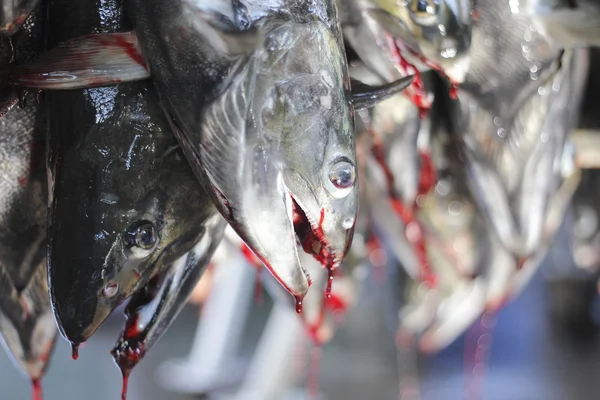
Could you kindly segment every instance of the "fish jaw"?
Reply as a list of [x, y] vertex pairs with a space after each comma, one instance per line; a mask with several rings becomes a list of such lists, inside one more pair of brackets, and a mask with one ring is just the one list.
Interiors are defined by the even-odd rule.
[[334, 198], [321, 188], [313, 186], [297, 172], [292, 170], [286, 170], [284, 174], [285, 190], [292, 203], [292, 221], [296, 235], [304, 252], [310, 254], [326, 268], [337, 268], [345, 257], [350, 247], [355, 230], [358, 200], [358, 189], [356, 184], [349, 190], [348, 194], [339, 199]]

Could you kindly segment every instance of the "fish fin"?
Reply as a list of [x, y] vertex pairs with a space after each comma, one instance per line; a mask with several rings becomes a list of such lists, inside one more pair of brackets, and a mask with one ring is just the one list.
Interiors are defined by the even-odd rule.
[[600, 10], [594, 9], [560, 9], [537, 17], [539, 23], [543, 26], [542, 31], [562, 48], [573, 48], [593, 46], [600, 46]]
[[387, 32], [396, 39], [400, 41], [413, 50], [418, 52], [420, 47], [415, 36], [408, 26], [399, 18], [380, 8], [372, 8], [365, 11], [368, 16], [374, 20]]
[[208, 12], [186, 3], [184, 7], [186, 7], [189, 20], [196, 31], [203, 36], [212, 49], [219, 54], [225, 55], [231, 57], [247, 55], [253, 52], [262, 40], [262, 36], [254, 26], [242, 31], [238, 31], [232, 30], [230, 26], [226, 26], [223, 22], [220, 14], [215, 12]]
[[403, 91], [413, 82], [414, 76], [410, 75], [399, 79], [393, 82], [378, 86], [370, 86], [356, 80], [352, 80], [352, 99], [355, 109], [371, 108], [380, 102]]
[[30, 62], [16, 66], [10, 71], [10, 78], [13, 84], [24, 87], [32, 87], [42, 89], [61, 90], [105, 86], [125, 82], [141, 80], [149, 78], [150, 74], [147, 68], [139, 46], [137, 37], [133, 31], [123, 33], [108, 33], [87, 35], [75, 38], [61, 44]]

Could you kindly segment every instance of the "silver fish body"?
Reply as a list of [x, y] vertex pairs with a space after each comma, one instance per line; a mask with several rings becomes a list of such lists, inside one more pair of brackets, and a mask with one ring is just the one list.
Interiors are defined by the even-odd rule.
[[471, 55], [471, 66], [465, 82], [459, 90], [460, 117], [455, 127], [461, 141], [470, 183], [475, 197], [503, 244], [520, 262], [533, 254], [540, 244], [552, 235], [544, 229], [547, 216], [551, 214], [553, 196], [564, 180], [573, 173], [561, 168], [565, 139], [574, 126], [587, 69], [587, 57], [584, 50], [565, 53], [562, 59], [562, 68], [558, 69], [560, 52], [532, 27], [530, 17], [524, 13], [513, 13], [509, 4], [479, 2], [479, 23], [474, 33]]
[[[254, 23], [254, 47], [251, 53], [228, 57], [211, 44], [222, 42], [233, 50], [231, 33], [215, 32], [215, 27], [202, 20], [199, 9], [186, 1], [134, 1], [140, 12], [136, 12], [136, 25], [142, 49], [167, 109], [178, 128], [178, 138], [199, 179], [205, 184], [222, 214], [286, 289], [299, 298], [307, 292], [309, 283], [298, 259], [296, 233], [305, 249], [329, 264], [337, 265], [343, 260], [352, 237], [357, 209], [356, 163], [352, 111], [347, 95], [349, 88], [348, 72], [334, 5], [328, 0], [309, 5], [297, 2], [283, 2], [288, 5], [284, 13], [272, 13]], [[189, 40], [184, 45], [177, 40], [183, 28]], [[248, 33], [236, 31], [235, 38], [242, 36], [249, 40]], [[174, 63], [181, 66], [175, 71], [164, 68]], [[165, 36], [171, 41], [166, 50]]]

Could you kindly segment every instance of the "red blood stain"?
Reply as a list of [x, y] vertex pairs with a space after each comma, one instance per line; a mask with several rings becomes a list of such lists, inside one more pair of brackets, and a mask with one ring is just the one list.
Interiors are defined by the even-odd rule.
[[426, 252], [425, 238], [423, 233], [424, 231], [422, 225], [415, 215], [414, 211], [414, 207], [407, 207], [397, 193], [394, 187], [395, 178], [385, 159], [385, 152], [381, 138], [375, 131], [370, 130], [373, 140], [372, 154], [382, 169], [386, 178], [388, 194], [392, 208], [402, 221], [406, 228], [406, 236], [412, 246], [419, 263], [421, 271], [421, 279], [431, 287], [434, 287], [436, 283], [436, 277], [429, 264]]
[[431, 69], [436, 71], [450, 83], [449, 96], [453, 99], [458, 99], [458, 83], [453, 81], [444, 71], [442, 67], [435, 63], [427, 59], [413, 50], [405, 46], [400, 42], [396, 41], [396, 46], [399, 46], [398, 50], [401, 52], [404, 51], [409, 53], [416, 58], [425, 65]]
[[437, 175], [433, 163], [431, 159], [431, 155], [427, 152], [420, 150], [419, 154], [421, 161], [420, 174], [419, 172], [418, 195], [424, 195], [429, 193], [434, 187], [437, 181]]
[[246, 260], [256, 269], [255, 286], [255, 302], [261, 305], [263, 301], [262, 296], [262, 285], [261, 278], [260, 274], [263, 266], [259, 259], [255, 255], [249, 247], [243, 242], [240, 246], [241, 251]]
[[129, 377], [129, 373], [127, 372], [123, 372], [122, 390], [121, 395], [121, 400], [125, 400], [127, 399], [128, 383]]
[[32, 400], [43, 400], [43, 392], [41, 384], [41, 380], [38, 376], [37, 378], [32, 378], [31, 382], [32, 384]]
[[333, 275], [336, 268], [335, 263], [335, 256], [330, 250], [322, 228], [325, 217], [325, 209], [320, 209], [320, 218], [317, 227], [313, 229], [306, 215], [302, 209], [292, 197], [293, 211], [293, 219], [294, 229], [303, 249], [306, 253], [310, 254], [328, 270], [328, 279], [325, 291], [326, 295], [330, 294], [333, 280]]
[[419, 109], [419, 114], [421, 118], [425, 117], [431, 105], [427, 103], [427, 93], [424, 89], [424, 85], [422, 80], [420, 71], [415, 66], [411, 64], [403, 57], [396, 41], [391, 36], [386, 35], [388, 46], [397, 65], [401, 70], [402, 73], [406, 75], [414, 74], [414, 79], [410, 86], [409, 85], [410, 90], [405, 90], [404, 92], [409, 98]]
[[77, 360], [79, 356], [79, 344], [77, 343], [72, 343], [72, 358], [73, 360]]
[[95, 36], [91, 35], [88, 37], [95, 39], [99, 44], [109, 46], [117, 46], [122, 48], [126, 52], [129, 57], [139, 65], [148, 70], [147, 66], [139, 48], [135, 36], [128, 34], [113, 34], [97, 35]]
[[301, 314], [303, 310], [303, 302], [304, 296], [296, 295], [295, 296], [295, 309], [298, 314]]

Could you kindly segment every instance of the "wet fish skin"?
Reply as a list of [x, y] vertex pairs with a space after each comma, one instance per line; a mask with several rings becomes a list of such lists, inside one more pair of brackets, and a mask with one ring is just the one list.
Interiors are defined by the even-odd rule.
[[505, 247], [513, 254], [520, 264], [534, 253], [549, 237], [545, 227], [547, 216], [565, 207], [561, 203], [554, 210], [553, 201], [558, 189], [570, 173], [563, 174], [560, 167], [566, 136], [576, 124], [578, 105], [582, 96], [587, 67], [585, 50], [565, 52], [561, 59], [562, 68], [558, 71], [560, 49], [532, 27], [530, 15], [525, 12], [513, 13], [507, 4], [480, 1], [479, 20], [474, 37], [471, 56], [471, 66], [465, 82], [459, 90], [459, 122], [454, 127], [461, 138], [463, 153], [473, 194]]
[[0, 34], [8, 36], [13, 35], [23, 25], [30, 14], [37, 6], [40, 1], [38, 0], [2, 0], [0, 3]]
[[[15, 107], [19, 100], [16, 92], [4, 87], [1, 90], [2, 96], [8, 100], [9, 106], [3, 111], [8, 113], [0, 119], [0, 157], [3, 167], [0, 174], [0, 264], [7, 272], [17, 290], [23, 290], [36, 270], [45, 258], [46, 220], [46, 210], [45, 206], [47, 187], [45, 169], [43, 163], [45, 143], [44, 130], [45, 120], [41, 109], [34, 96], [22, 95], [26, 103], [24, 107]], [[12, 38], [12, 47], [7, 43], [7, 39], [0, 39], [0, 62], [7, 63], [13, 60], [18, 62], [25, 60], [41, 49], [42, 27], [38, 25], [40, 13], [34, 13], [24, 28]]]
[[[145, 57], [167, 110], [179, 128], [178, 137], [199, 178], [211, 193], [220, 211], [284, 286], [293, 294], [301, 296], [308, 290], [308, 282], [298, 260], [292, 216], [295, 201], [311, 222], [309, 235], [319, 230], [324, 243], [314, 242], [328, 248], [336, 264], [343, 259], [351, 239], [357, 208], [357, 188], [355, 184], [355, 155], [351, 106], [346, 99], [349, 81], [340, 34], [329, 27], [337, 25], [334, 6], [331, 2], [316, 2], [311, 13], [291, 12], [287, 15], [272, 15], [256, 22], [259, 40], [254, 39], [257, 48], [250, 57], [242, 55], [235, 60], [209, 46], [215, 35], [225, 42], [231, 37], [210, 26], [197, 14], [190, 20], [184, 10], [200, 13], [189, 1], [132, 1], [136, 9], [136, 27]], [[333, 165], [349, 177], [343, 189], [335, 188], [328, 176]], [[315, 60], [314, 49], [318, 45], [321, 49], [319, 60]], [[290, 108], [288, 118], [283, 118], [283, 104]], [[174, 63], [180, 66], [177, 71], [166, 67]], [[185, 47], [181, 43], [181, 37], [187, 37]], [[195, 29], [189, 27], [190, 21], [197, 24]], [[236, 37], [255, 34], [237, 33]]]
[[[48, 93], [49, 102], [48, 161], [50, 183], [48, 249], [50, 296], [61, 334], [75, 345], [87, 340], [116, 307], [158, 273], [193, 248], [205, 232], [204, 223], [216, 213], [210, 199], [200, 186], [182, 154], [163, 114], [152, 81], [144, 81], [99, 88]], [[55, 0], [50, 8], [51, 40], [57, 42], [94, 31], [109, 32], [130, 30], [119, 2], [105, 4], [107, 9], [98, 9], [96, 0], [79, 0], [76, 5], [67, 0]], [[64, 26], [65, 17], [72, 26]], [[86, 17], [79, 19], [73, 17], [80, 14]]]
[[111, 353], [116, 362], [121, 368], [124, 374], [128, 373], [160, 339], [180, 312], [205, 270], [222, 239], [226, 225], [225, 220], [217, 213], [207, 220], [204, 226], [206, 231], [198, 243], [186, 254], [176, 261], [148, 284], [133, 295], [125, 311], [127, 321], [121, 335]]
[[0, 268], [0, 290], [2, 294], [0, 298], [0, 330], [2, 343], [17, 367], [35, 382], [41, 379], [47, 368], [58, 332], [49, 301], [45, 261], [42, 260], [28, 284], [22, 291], [17, 291], [5, 269]]
[[600, 46], [600, 1], [596, 0], [579, 0], [575, 2], [568, 0], [530, 0], [526, 3], [528, 12], [532, 15], [534, 22], [540, 31], [544, 33], [548, 39], [556, 43], [563, 48], [572, 48], [594, 46]]
[[469, 66], [469, 50], [471, 45], [473, 20], [472, 19], [472, 0], [410, 0], [399, 2], [383, 0], [371, 0], [374, 7], [365, 12], [375, 20], [390, 34], [418, 56], [422, 56], [430, 62], [436, 65], [456, 83], [463, 82], [465, 69]]

